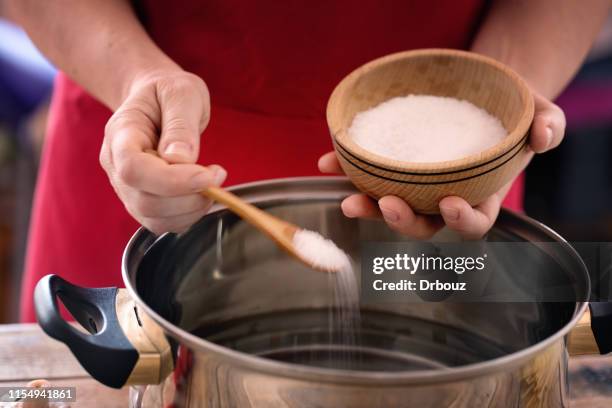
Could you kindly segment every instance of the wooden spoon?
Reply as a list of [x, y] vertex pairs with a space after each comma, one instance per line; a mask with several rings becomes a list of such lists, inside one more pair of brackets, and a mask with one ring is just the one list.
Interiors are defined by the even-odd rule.
[[310, 260], [301, 255], [294, 245], [294, 235], [301, 230], [298, 226], [276, 217], [248, 203], [232, 193], [219, 187], [208, 187], [200, 193], [213, 200], [223, 204], [230, 210], [273, 240], [282, 250], [313, 269], [324, 272], [336, 272], [336, 270], [330, 269], [325, 269], [320, 265], [316, 265]]
[[[294, 245], [294, 235], [302, 229], [295, 225], [274, 216], [248, 203], [232, 193], [219, 187], [209, 187], [200, 192], [204, 196], [210, 199], [218, 202], [224, 205], [231, 211], [266, 235], [271, 239], [283, 250], [287, 253], [311, 268], [318, 271], [327, 272], [336, 272], [335, 270], [327, 269], [316, 265], [310, 260], [301, 255]], [[145, 151], [159, 157], [157, 151], [148, 149]]]

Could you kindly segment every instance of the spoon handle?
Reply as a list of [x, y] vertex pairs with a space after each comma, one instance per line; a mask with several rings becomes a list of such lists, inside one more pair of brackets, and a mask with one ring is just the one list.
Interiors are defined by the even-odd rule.
[[291, 224], [269, 214], [241, 199], [232, 193], [219, 187], [211, 187], [201, 190], [201, 194], [213, 200], [225, 205], [229, 210], [235, 213], [243, 219], [262, 231], [279, 243], [284, 246], [291, 244], [287, 241], [298, 229], [295, 225]]
[[[230, 210], [268, 236], [285, 250], [295, 256], [295, 251], [293, 247], [293, 236], [299, 229], [297, 226], [273, 216], [246, 202], [232, 193], [219, 187], [215, 187], [211, 186], [199, 192], [207, 198], [225, 205]], [[147, 149], [145, 152], [153, 155], [159, 157], [157, 151], [152, 149]]]

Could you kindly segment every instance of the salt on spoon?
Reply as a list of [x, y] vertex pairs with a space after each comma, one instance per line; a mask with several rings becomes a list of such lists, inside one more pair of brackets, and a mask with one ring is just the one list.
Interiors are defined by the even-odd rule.
[[298, 254], [305, 259], [311, 264], [320, 269], [331, 271], [340, 271], [350, 267], [350, 260], [347, 254], [341, 249], [331, 240], [324, 237], [320, 234], [314, 231], [302, 229], [296, 232], [293, 237], [293, 243]]
[[345, 267], [347, 262], [349, 263], [348, 256], [331, 241], [326, 239], [319, 234], [315, 232], [302, 229], [295, 225], [274, 216], [246, 202], [230, 192], [218, 187], [208, 187], [200, 193], [207, 197], [223, 204], [230, 210], [271, 238], [285, 251], [313, 269], [325, 272], [336, 272]]

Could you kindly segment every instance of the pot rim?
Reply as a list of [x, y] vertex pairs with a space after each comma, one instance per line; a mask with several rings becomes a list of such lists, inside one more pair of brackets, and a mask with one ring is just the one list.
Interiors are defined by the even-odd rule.
[[[144, 310], [165, 332], [176, 340], [194, 350], [209, 352], [224, 359], [229, 363], [269, 375], [322, 382], [353, 384], [376, 387], [383, 386], [409, 385], [459, 381], [510, 369], [522, 364], [532, 358], [539, 352], [551, 346], [568, 334], [582, 316], [588, 305], [588, 296], [585, 302], [577, 302], [573, 317], [559, 330], [544, 340], [513, 353], [482, 362], [455, 367], [408, 371], [380, 372], [322, 368], [276, 361], [234, 350], [218, 345], [194, 335], [167, 321], [153, 310], [141, 299], [131, 281], [128, 268], [130, 255], [133, 248], [147, 235], [151, 233], [142, 226], [131, 237], [122, 255], [122, 278], [128, 292], [138, 306]], [[554, 241], [566, 244], [568, 250], [582, 266], [586, 283], [587, 297], [590, 292], [590, 281], [583, 261], [573, 247], [555, 231], [543, 224], [527, 216], [502, 208], [500, 214], [509, 214], [532, 227], [536, 228]], [[297, 177], [260, 181], [233, 186], [227, 190], [237, 190], [277, 184], [330, 181], [339, 182], [348, 180], [344, 177]], [[212, 208], [209, 214], [225, 207], [217, 206]]]

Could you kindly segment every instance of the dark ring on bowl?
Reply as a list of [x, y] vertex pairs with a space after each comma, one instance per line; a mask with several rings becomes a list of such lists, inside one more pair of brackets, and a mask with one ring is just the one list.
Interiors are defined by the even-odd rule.
[[[340, 143], [334, 135], [333, 142], [347, 154], [356, 160], [361, 162], [369, 166], [382, 170], [399, 174], [421, 176], [430, 176], [444, 175], [464, 172], [465, 171], [472, 170], [492, 163], [507, 155], [518, 146], [524, 144], [525, 141], [530, 133], [529, 130], [518, 142], [505, 152], [483, 163], [472, 166], [450, 171], [430, 173], [426, 172], [411, 172], [394, 170], [372, 163], [357, 156]], [[350, 162], [347, 158], [343, 155], [346, 160]], [[355, 167], [359, 168], [361, 167], [357, 166]]]
[[[523, 143], [512, 155], [502, 162], [497, 165], [477, 174], [462, 178], [450, 180], [438, 181], [430, 181], [424, 182], [400, 180], [377, 174], [359, 166], [345, 156], [343, 152], [344, 148], [336, 150], [344, 159], [354, 167], [372, 176], [395, 182], [406, 184], [425, 185], [442, 184], [446, 184], [464, 181], [481, 176], [495, 170], [509, 162], [512, 159], [521, 151], [525, 143]], [[435, 175], [432, 173], [428, 174], [426, 173], [417, 173], [422, 176]], [[512, 150], [511, 148], [509, 151], [498, 157], [495, 159], [498, 159], [502, 157]], [[378, 167], [379, 168], [385, 171], [393, 172], [394, 171]], [[526, 141], [526, 136], [522, 139], [522, 141]], [[471, 167], [476, 168], [481, 166]], [[468, 169], [464, 169], [463, 171]]]

